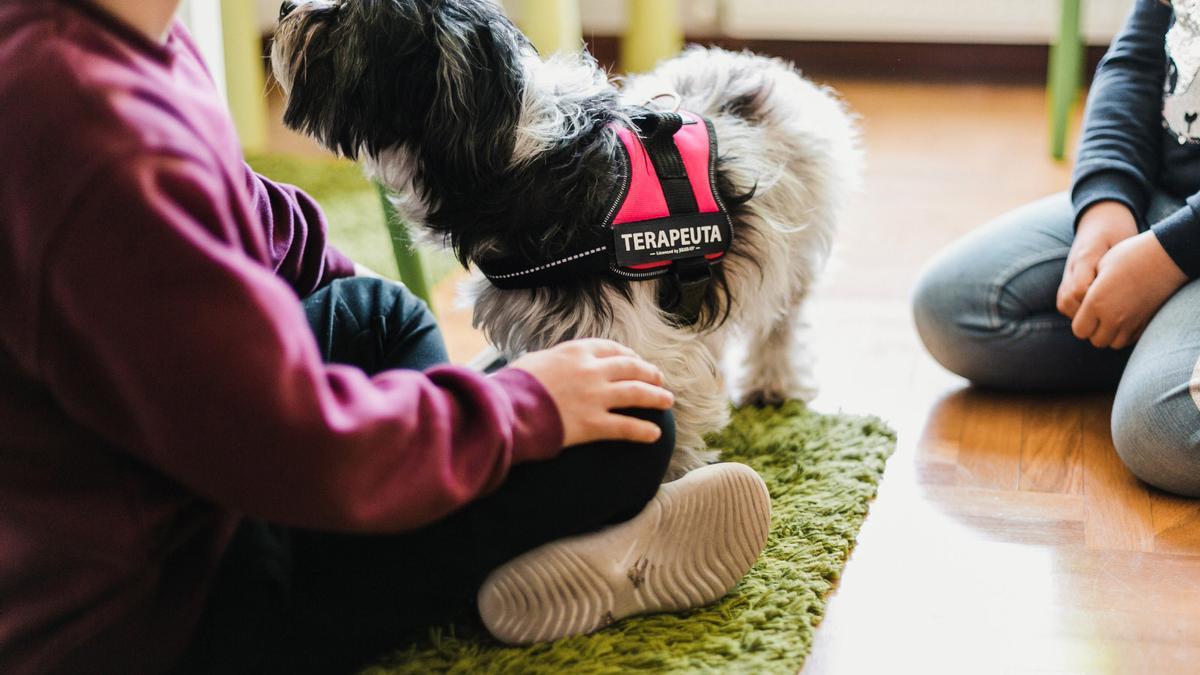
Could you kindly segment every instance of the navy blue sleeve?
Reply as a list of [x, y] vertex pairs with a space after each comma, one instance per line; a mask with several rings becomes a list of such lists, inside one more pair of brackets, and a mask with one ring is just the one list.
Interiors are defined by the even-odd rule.
[[1185, 205], [1167, 217], [1154, 224], [1151, 228], [1166, 252], [1190, 280], [1200, 278], [1200, 207], [1200, 192], [1188, 198]]
[[1158, 0], [1135, 0], [1126, 22], [1099, 65], [1088, 98], [1083, 131], [1073, 178], [1072, 197], [1077, 224], [1081, 214], [1094, 203], [1107, 200], [1118, 201], [1128, 206], [1140, 223], [1144, 223], [1146, 204], [1160, 164], [1161, 116], [1166, 69], [1165, 36], [1172, 20], [1172, 8]]

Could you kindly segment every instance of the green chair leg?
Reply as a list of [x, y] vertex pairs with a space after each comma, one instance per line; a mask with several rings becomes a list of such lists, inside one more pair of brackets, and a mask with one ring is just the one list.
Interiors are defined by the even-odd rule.
[[1061, 16], [1058, 36], [1051, 48], [1048, 77], [1051, 153], [1056, 160], [1064, 157], [1070, 113], [1077, 99], [1081, 85], [1085, 50], [1081, 35], [1080, 21], [1081, 17], [1081, 0], [1060, 0]]
[[582, 30], [578, 0], [524, 0], [522, 4], [522, 15], [521, 28], [542, 55], [547, 56], [556, 52], [575, 52], [581, 50], [583, 43]]
[[684, 41], [679, 0], [628, 0], [629, 24], [621, 43], [621, 65], [624, 71], [632, 73], [649, 71], [660, 61], [675, 55], [681, 50]]
[[388, 191], [381, 185], [376, 183], [392, 245], [400, 280], [415, 295], [423, 300], [432, 308], [433, 304], [426, 275], [419, 251], [414, 245], [406, 224], [395, 209], [390, 200]]
[[257, 4], [239, 0], [222, 0], [221, 5], [222, 29], [223, 36], [226, 86], [230, 109], [244, 152], [260, 152], [266, 149], [268, 130], [268, 107], [265, 92], [265, 66], [262, 53], [263, 47], [258, 23]]

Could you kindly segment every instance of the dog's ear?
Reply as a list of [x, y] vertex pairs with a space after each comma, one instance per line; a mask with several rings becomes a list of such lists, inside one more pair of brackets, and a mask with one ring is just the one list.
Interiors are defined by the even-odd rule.
[[417, 158], [419, 186], [445, 197], [476, 194], [507, 170], [512, 157], [524, 90], [523, 59], [536, 55], [532, 47], [492, 0], [348, 0], [308, 4], [294, 13], [273, 50], [274, 65], [290, 89], [284, 121], [345, 156], [357, 159], [363, 151], [373, 156], [401, 146]]
[[432, 95], [432, 78], [422, 76], [434, 63], [434, 55], [422, 39], [427, 14], [416, 1], [385, 0], [356, 0], [344, 3], [311, 3], [294, 12], [286, 29], [277, 31], [271, 59], [279, 80], [288, 84], [288, 100], [284, 115], [285, 125], [311, 135], [330, 149], [355, 160], [363, 150], [373, 154], [408, 141], [419, 133], [422, 110], [415, 102]]
[[340, 116], [340, 99], [345, 96], [345, 87], [340, 85], [348, 79], [337, 68], [345, 58], [339, 52], [334, 34], [338, 27], [340, 16], [333, 6], [311, 4], [292, 12], [287, 23], [282, 20], [273, 38], [271, 59], [276, 79], [284, 86], [287, 96], [283, 120], [288, 127], [310, 135], [329, 148], [350, 156], [355, 152], [351, 137], [358, 134], [349, 130], [358, 126]]
[[523, 57], [535, 53], [526, 38], [518, 31], [491, 0], [431, 0], [428, 36], [437, 52], [433, 97], [425, 120], [422, 159], [427, 169], [452, 178], [462, 186], [475, 186], [490, 180], [505, 170], [511, 159], [523, 93]]

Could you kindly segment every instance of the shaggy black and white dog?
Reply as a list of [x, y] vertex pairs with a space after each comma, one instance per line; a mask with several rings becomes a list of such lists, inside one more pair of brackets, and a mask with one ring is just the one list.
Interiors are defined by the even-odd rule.
[[609, 124], [627, 124], [641, 103], [678, 98], [680, 108], [710, 119], [719, 145], [716, 186], [732, 217], [735, 238], [703, 300], [699, 320], [686, 326], [661, 307], [659, 286], [667, 280], [638, 281], [615, 274], [590, 275], [548, 288], [502, 290], [477, 273], [471, 284], [475, 323], [502, 353], [510, 357], [577, 337], [607, 337], [625, 344], [662, 369], [668, 387], [675, 392], [678, 446], [671, 468], [676, 477], [716, 454], [705, 450], [704, 435], [728, 422], [728, 395], [721, 372], [722, 356], [731, 337], [743, 337], [747, 346], [740, 402], [765, 405], [812, 395], [807, 356], [799, 339], [802, 306], [828, 256], [841, 208], [858, 179], [858, 155], [853, 121], [832, 93], [805, 80], [789, 63], [748, 54], [696, 48], [616, 87], [588, 55], [557, 55], [545, 61], [490, 0], [316, 0], [284, 5], [272, 52], [273, 73], [288, 97], [285, 121], [338, 153], [361, 161], [369, 173], [396, 192], [400, 211], [454, 251], [464, 265], [499, 256], [523, 255], [535, 260], [568, 254], [603, 224], [621, 169], [618, 137]]

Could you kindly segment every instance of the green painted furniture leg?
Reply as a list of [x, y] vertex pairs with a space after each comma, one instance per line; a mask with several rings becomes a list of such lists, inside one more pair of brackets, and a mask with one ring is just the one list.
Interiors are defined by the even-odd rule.
[[265, 92], [265, 69], [256, 3], [243, 0], [221, 0], [221, 20], [223, 39], [227, 94], [231, 113], [245, 152], [259, 152], [266, 149], [267, 137], [268, 107]]
[[629, 24], [621, 43], [621, 66], [625, 72], [635, 73], [649, 71], [661, 60], [675, 55], [681, 50], [684, 41], [679, 0], [628, 0]]
[[556, 52], [564, 52], [579, 51], [583, 44], [581, 20], [578, 0], [523, 0], [521, 29], [529, 38], [541, 55], [548, 56]]
[[376, 183], [392, 245], [400, 280], [407, 286], [412, 293], [423, 300], [432, 308], [433, 304], [426, 275], [419, 251], [414, 245], [406, 224], [397, 212], [390, 201], [388, 191], [381, 185]]
[[1058, 36], [1050, 51], [1048, 83], [1051, 142], [1051, 154], [1056, 159], [1064, 158], [1070, 112], [1077, 99], [1082, 82], [1082, 74], [1085, 50], [1081, 35], [1081, 0], [1060, 0], [1061, 16]]

